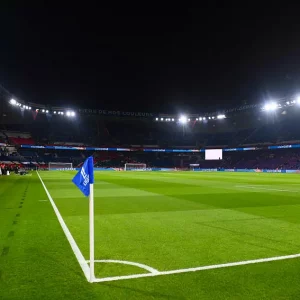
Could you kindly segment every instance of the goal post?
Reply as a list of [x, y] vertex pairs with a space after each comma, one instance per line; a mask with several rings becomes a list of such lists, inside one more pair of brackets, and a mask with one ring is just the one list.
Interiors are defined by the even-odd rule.
[[146, 164], [142, 163], [126, 163], [124, 167], [124, 171], [146, 171], [147, 169], [147, 168]]
[[48, 166], [48, 170], [58, 170], [62, 171], [69, 170], [74, 170], [73, 168], [73, 164], [71, 163], [67, 163], [53, 162], [49, 162]]

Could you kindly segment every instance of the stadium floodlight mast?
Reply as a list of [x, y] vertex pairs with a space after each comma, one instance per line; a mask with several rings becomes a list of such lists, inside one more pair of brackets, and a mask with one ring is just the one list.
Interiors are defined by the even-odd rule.
[[15, 105], [17, 104], [17, 101], [15, 99], [11, 99], [10, 102], [10, 104]]
[[182, 124], [186, 124], [188, 121], [187, 117], [184, 115], [183, 115], [179, 118], [179, 122]]
[[265, 111], [274, 111], [278, 108], [278, 104], [275, 102], [270, 102], [266, 104], [265, 105], [263, 108]]

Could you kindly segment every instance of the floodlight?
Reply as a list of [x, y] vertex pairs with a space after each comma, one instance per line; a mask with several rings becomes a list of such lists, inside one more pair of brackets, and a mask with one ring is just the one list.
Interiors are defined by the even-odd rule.
[[70, 116], [70, 112], [68, 110], [66, 113], [66, 116]]
[[47, 111], [46, 109], [46, 113], [49, 113], [48, 109]]
[[297, 104], [300, 104], [300, 96], [298, 96], [296, 100]]
[[36, 112], [39, 112], [39, 109], [36, 109]]
[[172, 120], [173, 121], [175, 121], [173, 117]]
[[56, 111], [54, 111], [54, 114], [56, 114]]
[[71, 117], [75, 117], [75, 112], [73, 110], [71, 113]]
[[201, 118], [200, 116], [199, 121], [202, 121], [202, 117]]
[[44, 113], [45, 111], [43, 108], [42, 112]]
[[158, 118], [154, 119], [157, 121], [158, 121]]
[[285, 103], [288, 105], [291, 103], [288, 101]]
[[211, 117], [207, 118], [210, 119], [211, 119]]
[[61, 112], [61, 115], [64, 115], [64, 112]]
[[179, 118], [179, 122], [183, 124], [187, 123], [187, 117], [183, 115], [184, 116], [182, 116]]
[[33, 108], [29, 107], [27, 108], [30, 110]]
[[206, 120], [206, 117], [203, 117], [203, 120]]
[[265, 110], [268, 111], [273, 111], [277, 109], [278, 107], [278, 105], [274, 102], [269, 102], [271, 103], [267, 103], [264, 107]]
[[190, 122], [190, 118], [189, 117], [188, 122]]
[[218, 119], [225, 119], [226, 117], [223, 113], [222, 115], [218, 115], [217, 118]]
[[215, 119], [214, 115], [212, 118], [213, 119]]
[[196, 121], [198, 121], [198, 118], [196, 118]]
[[163, 121], [165, 119], [162, 118], [159, 120]]
[[10, 102], [10, 104], [15, 105], [17, 104], [17, 101], [15, 99], [11, 99]]

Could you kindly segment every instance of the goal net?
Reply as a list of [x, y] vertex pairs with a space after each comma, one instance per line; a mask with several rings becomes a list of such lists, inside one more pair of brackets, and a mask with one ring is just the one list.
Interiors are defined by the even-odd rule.
[[49, 162], [48, 169], [51, 170], [74, 170], [73, 168], [73, 164], [71, 163], [65, 163], [53, 162]]
[[142, 163], [126, 163], [124, 167], [124, 171], [146, 171], [147, 167], [146, 168], [146, 164]]

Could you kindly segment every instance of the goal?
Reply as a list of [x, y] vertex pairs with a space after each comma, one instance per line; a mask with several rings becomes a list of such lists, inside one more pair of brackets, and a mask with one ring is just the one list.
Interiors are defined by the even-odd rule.
[[124, 167], [124, 171], [146, 171], [147, 169], [146, 164], [142, 163], [126, 163]]
[[65, 163], [53, 162], [49, 162], [48, 167], [49, 170], [62, 170], [60, 171], [67, 170], [74, 170], [73, 168], [73, 164], [71, 163]]

